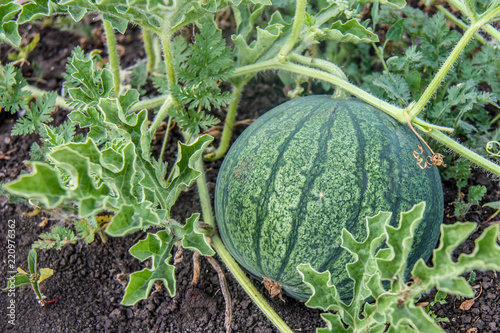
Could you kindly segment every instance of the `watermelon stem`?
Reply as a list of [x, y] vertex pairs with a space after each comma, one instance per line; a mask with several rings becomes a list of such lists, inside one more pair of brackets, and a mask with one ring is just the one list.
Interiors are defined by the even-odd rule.
[[[440, 131], [436, 130], [432, 130], [427, 134], [447, 147], [481, 167], [498, 176], [500, 176], [500, 166], [465, 147]], [[417, 124], [416, 126], [420, 128]]]
[[219, 159], [223, 157], [229, 149], [233, 132], [234, 122], [239, 102], [240, 101], [243, 88], [247, 82], [251, 79], [252, 76], [249, 76], [240, 83], [234, 85], [232, 95], [233, 95], [233, 99], [228, 109], [220, 142], [219, 147], [215, 151], [208, 154], [204, 156], [205, 160], [210, 161], [214, 161]]
[[290, 35], [281, 49], [277, 56], [278, 60], [282, 63], [286, 63], [288, 55], [292, 50], [299, 39], [303, 24], [306, 13], [307, 0], [296, 0], [296, 7], [295, 14], [293, 20], [292, 30]]
[[120, 95], [120, 67], [117, 46], [116, 38], [113, 27], [112, 27], [110, 22], [106, 20], [103, 20], [103, 25], [106, 38], [109, 61], [110, 66], [113, 76], [114, 90], [117, 97]]
[[[341, 68], [332, 62], [321, 59], [305, 56], [299, 54], [294, 52], [289, 55], [289, 60], [304, 65], [313, 67], [324, 71], [330, 73], [347, 82], [348, 82], [348, 78]], [[349, 93], [340, 87], [342, 86], [336, 86], [334, 94], [334, 98], [339, 99], [349, 99]]]
[[213, 213], [210, 196], [204, 172], [204, 164], [201, 158], [196, 163], [196, 169], [202, 173], [197, 180], [197, 184], [204, 222], [213, 227], [214, 233], [211, 238], [213, 247], [231, 273], [258, 307], [279, 330], [284, 333], [294, 333], [291, 329], [284, 321], [274, 310], [252, 283], [231, 255], [227, 250], [218, 234]]
[[310, 67], [290, 62], [282, 63], [275, 58], [273, 58], [268, 60], [249, 65], [243, 66], [235, 69], [230, 77], [236, 77], [251, 74], [262, 71], [269, 70], [285, 70], [290, 72], [307, 76], [321, 80], [332, 84], [338, 86], [359, 98], [369, 104], [385, 112], [402, 123], [407, 123], [403, 113], [403, 109], [382, 100], [372, 95], [364, 90], [337, 76], [319, 69], [310, 68]]

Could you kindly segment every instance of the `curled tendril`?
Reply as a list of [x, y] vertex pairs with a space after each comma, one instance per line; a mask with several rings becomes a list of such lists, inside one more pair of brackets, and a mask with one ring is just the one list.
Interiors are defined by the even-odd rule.
[[500, 157], [500, 143], [497, 141], [491, 141], [487, 143], [485, 148], [487, 152], [490, 156], [496, 157]]
[[425, 156], [425, 159], [420, 155], [425, 153], [425, 152], [421, 144], [417, 145], [420, 151], [421, 152], [413, 151], [413, 155], [417, 161], [417, 165], [422, 169], [429, 169], [435, 166], [440, 166], [447, 167], [443, 160], [445, 156], [439, 153], [434, 153], [433, 151], [423, 138], [419, 135], [413, 127], [410, 119], [407, 113], [405, 111], [405, 115], [408, 124], [411, 129], [420, 140], [422, 142], [427, 146], [432, 155], [430, 156]]
[[422, 169], [429, 169], [433, 167], [434, 166], [438, 166], [442, 165], [444, 167], [448, 166], [443, 162], [444, 155], [438, 153], [437, 154], [431, 151], [433, 155], [431, 156], [425, 156], [425, 160], [420, 155], [426, 152], [420, 144], [418, 146], [421, 152], [413, 151], [413, 155], [417, 160], [417, 165]]

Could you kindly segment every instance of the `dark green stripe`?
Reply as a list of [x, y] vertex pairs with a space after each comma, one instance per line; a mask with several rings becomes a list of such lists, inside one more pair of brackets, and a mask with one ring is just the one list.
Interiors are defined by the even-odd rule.
[[[264, 195], [262, 195], [261, 200], [256, 207], [258, 208], [257, 217], [258, 224], [256, 225], [256, 229], [254, 235], [255, 236], [253, 240], [254, 246], [253, 248], [256, 249], [257, 265], [262, 272], [261, 252], [262, 250], [261, 236], [263, 225], [265, 218], [268, 214], [267, 205], [264, 205], [269, 197], [270, 190], [274, 190], [271, 186], [267, 186], [266, 190]], [[302, 121], [298, 121], [294, 129], [288, 136], [280, 148], [279, 153], [274, 163], [271, 168], [271, 174], [267, 185], [274, 184], [277, 171], [281, 166], [279, 162], [282, 158], [291, 142], [293, 137], [302, 129], [305, 122], [311, 118], [311, 112], [301, 117]], [[267, 251], [270, 249], [263, 249], [263, 251]]]
[[[314, 183], [315, 179], [321, 177], [325, 170], [325, 165], [324, 161], [326, 156], [325, 153], [328, 151], [327, 146], [331, 133], [329, 129], [333, 126], [338, 106], [334, 105], [333, 109], [329, 110], [328, 117], [322, 125], [319, 131], [323, 133], [327, 132], [327, 135], [320, 136], [319, 146], [313, 168], [317, 168], [317, 173], [309, 173], [301, 195], [299, 206], [296, 212], [292, 230], [288, 238], [290, 241], [282, 264], [278, 272], [276, 279], [279, 280], [284, 271], [287, 267], [290, 260], [290, 255], [293, 251], [297, 242], [299, 225], [302, 221], [301, 218], [307, 214], [307, 208], [308, 202], [307, 198], [311, 195], [312, 185]], [[325, 108], [321, 103], [311, 113], [319, 112], [317, 111], [321, 108]]]

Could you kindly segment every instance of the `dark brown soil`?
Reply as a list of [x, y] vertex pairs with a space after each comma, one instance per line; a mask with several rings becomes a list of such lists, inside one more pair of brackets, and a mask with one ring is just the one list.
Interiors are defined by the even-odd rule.
[[[201, 279], [197, 285], [191, 285], [193, 266], [191, 252], [185, 250], [182, 262], [175, 267], [178, 284], [177, 295], [172, 299], [164, 289], [154, 291], [149, 298], [131, 307], [119, 305], [125, 289], [117, 278], [117, 274], [134, 272], [143, 268], [143, 264], [129, 254], [128, 249], [144, 234], [138, 233], [124, 238], [110, 239], [105, 245], [99, 239], [87, 246], [78, 244], [65, 247], [61, 250], [38, 251], [40, 267], [49, 267], [55, 270], [55, 275], [43, 283], [43, 293], [50, 299], [60, 299], [43, 307], [38, 304], [33, 293], [26, 287], [17, 290], [15, 297], [15, 326], [8, 324], [7, 307], [11, 299], [4, 294], [0, 298], [0, 332], [194, 332], [224, 332], [225, 304], [220, 288], [217, 273], [205, 259], [201, 259]], [[441, 325], [448, 332], [496, 332], [500, 330], [500, 279], [495, 272], [478, 272], [473, 286], [481, 293], [469, 311], [458, 310], [463, 301], [450, 295], [446, 298], [447, 304], [432, 307], [438, 317], [447, 317], [450, 322]], [[47, 90], [59, 89], [66, 59], [73, 47], [83, 42], [79, 36], [33, 24], [23, 30], [26, 36], [40, 32], [41, 42], [28, 58], [32, 65], [22, 67], [25, 75], [38, 76], [37, 84]], [[9, 220], [15, 221], [16, 265], [27, 270], [27, 255], [38, 235], [49, 230], [58, 221], [53, 221], [44, 227], [40, 226], [43, 215], [31, 217], [27, 214], [32, 210], [26, 206], [8, 203], [5, 197], [0, 197], [0, 230], [1, 240], [0, 286], [4, 287], [8, 275], [6, 246], [7, 224]], [[29, 159], [28, 150], [38, 136], [19, 137], [9, 135], [15, 118], [4, 114], [0, 126], [0, 182], [7, 182], [16, 178], [25, 167], [23, 161]], [[247, 85], [240, 106], [238, 120], [255, 118], [286, 100], [279, 84], [275, 83], [275, 75], [265, 74]], [[254, 304], [229, 273], [225, 270], [233, 303], [233, 332], [278, 332]], [[302, 303], [285, 296], [283, 302], [277, 298], [268, 301], [291, 328], [297, 332], [314, 332], [315, 328], [324, 326], [319, 311], [309, 309]], [[173, 218], [183, 220], [200, 209], [196, 188], [192, 187], [182, 194], [173, 210]], [[143, 56], [138, 32], [130, 29], [129, 37], [120, 40], [126, 51], [122, 62], [128, 65]], [[471, 184], [487, 185], [488, 195], [483, 202], [500, 201], [500, 188], [497, 181], [476, 169]], [[455, 222], [452, 203], [458, 194], [454, 182], [444, 181], [446, 224]], [[492, 215], [492, 210], [477, 206], [466, 216], [467, 220], [482, 223]], [[206, 164], [209, 187], [213, 191], [220, 162]], [[486, 226], [481, 223], [477, 232], [460, 247], [460, 252], [472, 252], [473, 241]], [[102, 40], [97, 36], [93, 43], [83, 40], [85, 50], [102, 47]], [[0, 60], [5, 64], [7, 48], [1, 47]], [[421, 302], [434, 299], [434, 291], [423, 297]], [[54, 117], [60, 120], [66, 115], [60, 110]], [[257, 287], [265, 294], [263, 286], [256, 281]], [[155, 144], [160, 147], [162, 138], [157, 138]], [[176, 159], [172, 148], [169, 160]], [[34, 62], [41, 72], [34, 71]]]

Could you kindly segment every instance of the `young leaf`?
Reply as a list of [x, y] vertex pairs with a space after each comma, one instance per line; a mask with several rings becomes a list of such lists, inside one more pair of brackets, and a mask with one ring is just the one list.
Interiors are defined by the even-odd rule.
[[4, 68], [0, 64], [0, 109], [2, 108], [9, 112], [14, 113], [22, 109], [27, 108], [27, 103], [26, 101], [30, 95], [29, 92], [22, 90], [27, 84], [20, 70], [15, 67], [11, 64], [7, 64]]
[[29, 251], [28, 258], [28, 265], [30, 274], [36, 274], [37, 272], [37, 254], [35, 250], [33, 249]]
[[132, 247], [129, 251], [132, 255], [142, 261], [151, 258], [151, 269], [146, 268], [140, 271], [131, 274], [129, 282], [126, 288], [126, 291], [121, 303], [124, 305], [132, 305], [143, 299], [147, 298], [153, 285], [157, 281], [162, 281], [172, 297], [175, 296], [176, 290], [174, 269], [175, 271], [175, 267], [169, 263], [172, 248], [177, 239], [172, 237], [166, 230], [154, 234], [148, 233], [147, 239], [141, 240]]
[[39, 235], [40, 239], [36, 241], [33, 245], [34, 250], [35, 248], [43, 249], [49, 249], [54, 248], [59, 251], [64, 245], [71, 243], [75, 243], [78, 239], [72, 230], [68, 228], [61, 226], [54, 226], [50, 232]]
[[17, 180], [3, 186], [6, 190], [16, 195], [38, 200], [48, 208], [53, 208], [63, 202], [64, 198], [67, 194], [67, 190], [61, 185], [58, 172], [52, 167], [46, 164], [38, 162], [32, 164], [33, 172], [30, 174], [21, 175]]
[[192, 216], [186, 220], [184, 227], [176, 223], [173, 224], [174, 232], [176, 236], [182, 239], [181, 243], [184, 248], [199, 252], [201, 254], [207, 256], [213, 256], [215, 253], [207, 241], [204, 235], [199, 231], [198, 224], [200, 213], [190, 215]]
[[233, 41], [235, 45], [235, 53], [237, 61], [237, 65], [240, 66], [256, 63], [258, 59], [265, 60], [274, 55], [280, 50], [276, 46], [276, 42], [280, 37], [284, 35], [284, 30], [289, 30], [291, 25], [286, 23], [283, 19], [279, 11], [275, 11], [271, 17], [267, 26], [263, 29], [259, 27], [256, 27], [256, 37], [249, 42], [246, 37], [242, 35], [232, 36]]
[[66, 80], [64, 86], [67, 90], [71, 98], [70, 106], [80, 109], [98, 104], [101, 98], [107, 98], [111, 96], [114, 87], [113, 80], [113, 76], [110, 70], [106, 69], [98, 69], [96, 57], [89, 54], [84, 54], [83, 50], [78, 46], [73, 51], [71, 56], [68, 60], [66, 67], [67, 73], [65, 77]]
[[57, 94], [54, 92], [45, 94], [41, 99], [37, 99], [36, 103], [31, 103], [29, 111], [27, 109], [25, 116], [18, 119], [12, 129], [12, 135], [25, 135], [38, 132], [40, 127], [44, 124], [52, 121], [53, 119], [50, 115], [54, 110], [55, 106], [55, 102]]

